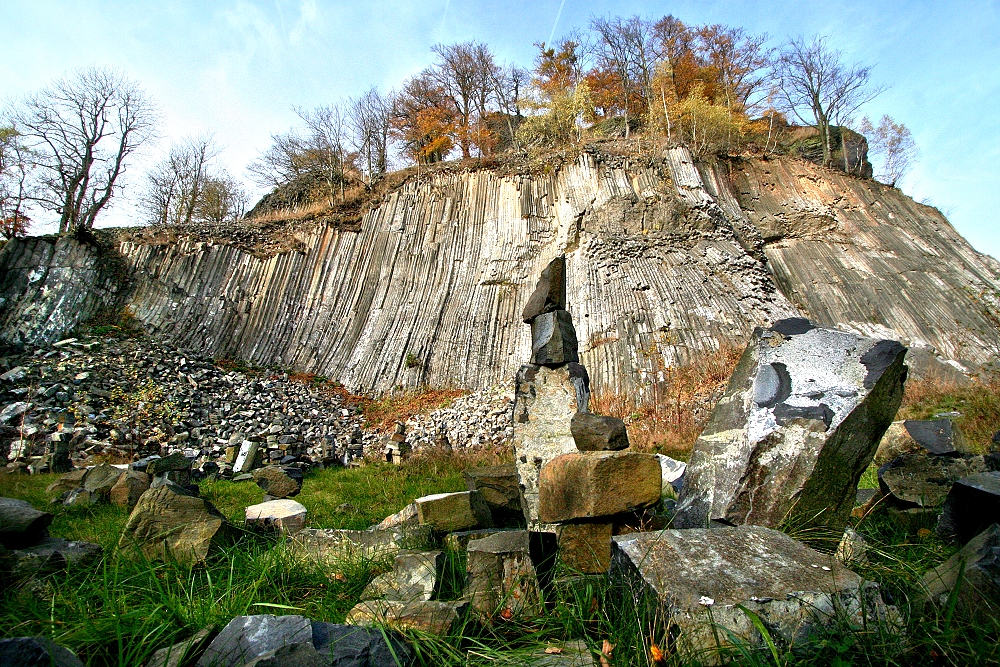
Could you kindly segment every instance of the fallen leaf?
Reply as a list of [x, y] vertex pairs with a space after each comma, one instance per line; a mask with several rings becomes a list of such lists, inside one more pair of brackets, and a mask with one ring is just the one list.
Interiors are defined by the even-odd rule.
[[650, 652], [653, 662], [658, 663], [662, 663], [665, 661], [665, 657], [663, 653], [658, 646], [654, 642], [650, 646]]
[[502, 610], [499, 616], [505, 620], [511, 620], [513, 616], [512, 610], [510, 608]]
[[609, 660], [614, 647], [606, 638], [603, 642], [600, 654], [600, 663], [601, 667], [610, 667], [610, 664]]
[[564, 651], [562, 648], [554, 646], [550, 646], [543, 651], [547, 654], [560, 654]]
[[917, 532], [917, 536], [920, 538], [926, 538], [932, 536], [932, 531], [927, 528], [920, 528]]

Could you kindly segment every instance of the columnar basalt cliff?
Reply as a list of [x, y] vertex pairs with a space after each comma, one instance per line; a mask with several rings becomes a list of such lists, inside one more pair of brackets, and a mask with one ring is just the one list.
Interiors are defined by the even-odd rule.
[[[509, 382], [530, 350], [530, 336], [518, 317], [539, 273], [553, 257], [566, 254], [567, 306], [576, 325], [581, 356], [596, 391], [641, 392], [670, 366], [732, 341], [741, 345], [754, 327], [794, 315], [872, 336], [898, 339], [911, 347], [910, 364], [953, 370], [935, 359], [973, 370], [997, 358], [1000, 347], [1000, 263], [973, 250], [936, 209], [920, 205], [893, 188], [823, 169], [799, 159], [743, 159], [696, 165], [685, 150], [677, 147], [656, 158], [628, 158], [591, 151], [547, 175], [503, 175], [485, 170], [412, 178], [364, 216], [359, 230], [322, 225], [298, 234], [295, 249], [262, 258], [224, 239], [206, 241], [177, 232], [168, 244], [136, 234], [119, 236], [118, 249], [133, 273], [127, 290], [82, 294], [88, 287], [56, 270], [61, 254], [40, 252], [44, 238], [10, 242], [0, 255], [0, 334], [6, 342], [25, 343], [62, 335], [68, 327], [51, 325], [57, 311], [63, 325], [92, 307], [64, 312], [63, 304], [100, 301], [128, 306], [152, 334], [203, 353], [321, 373], [355, 390], [377, 391], [422, 384], [480, 387]], [[76, 262], [89, 252], [80, 246]]]

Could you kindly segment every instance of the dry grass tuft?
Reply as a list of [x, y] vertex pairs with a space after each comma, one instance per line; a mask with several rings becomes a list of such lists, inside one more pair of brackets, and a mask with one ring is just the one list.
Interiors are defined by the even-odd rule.
[[977, 451], [984, 453], [989, 450], [992, 436], [1000, 429], [1000, 377], [993, 375], [979, 378], [968, 384], [963, 385], [935, 378], [907, 381], [902, 405], [896, 419], [933, 419], [936, 414], [955, 411], [963, 415], [954, 420], [961, 429], [968, 443]]
[[360, 406], [365, 418], [365, 427], [388, 432], [397, 421], [404, 421], [416, 415], [447, 407], [456, 399], [467, 394], [467, 390], [451, 388], [421, 388], [421, 389], [396, 392], [375, 399], [347, 394], [345, 398], [350, 403]]
[[638, 451], [658, 452], [685, 459], [721, 396], [744, 348], [728, 345], [713, 353], [708, 354], [685, 366], [666, 368], [663, 373], [666, 379], [655, 387], [653, 401], [642, 402], [632, 395], [618, 394], [595, 394], [591, 399], [591, 410], [596, 413], [619, 417], [626, 422], [631, 446]]

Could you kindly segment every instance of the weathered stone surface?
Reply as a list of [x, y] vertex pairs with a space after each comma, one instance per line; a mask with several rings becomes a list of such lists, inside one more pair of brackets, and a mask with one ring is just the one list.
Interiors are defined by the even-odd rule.
[[520, 491], [516, 467], [512, 464], [491, 466], [465, 469], [464, 473], [467, 489], [471, 491], [479, 491], [491, 511], [495, 522], [504, 523], [512, 519], [524, 519], [520, 501]]
[[611, 553], [612, 523], [606, 522], [561, 523], [556, 530], [558, 545], [558, 557], [561, 564], [576, 573], [587, 574], [607, 573], [610, 565]]
[[943, 504], [954, 483], [963, 477], [985, 471], [986, 467], [982, 457], [957, 458], [922, 454], [905, 454], [880, 467], [878, 473], [880, 488], [883, 493], [891, 496], [891, 500], [901, 507], [938, 507]]
[[397, 632], [381, 628], [368, 628], [313, 621], [313, 646], [327, 659], [327, 663], [335, 667], [409, 667], [413, 659], [413, 651]]
[[505, 531], [488, 537], [470, 541], [467, 547], [467, 584], [465, 598], [470, 600], [473, 610], [491, 619], [496, 614], [534, 616], [542, 612], [539, 577], [531, 556], [531, 534], [527, 531]]
[[210, 503], [204, 499], [176, 493], [168, 485], [144, 492], [127, 520], [124, 533], [120, 541], [120, 547], [137, 546], [148, 559], [165, 559], [169, 556], [182, 562], [203, 562], [208, 555], [210, 548], [223, 545], [231, 539], [231, 527], [225, 517]]
[[686, 463], [661, 454], [657, 454], [661, 469], [661, 497], [664, 499], [676, 498], [683, 485], [683, 479], [687, 464]]
[[571, 419], [571, 432], [577, 448], [582, 451], [616, 451], [627, 449], [629, 445], [628, 437], [625, 424], [621, 419], [613, 417], [597, 415], [590, 413], [577, 412]]
[[257, 468], [261, 465], [262, 454], [258, 442], [246, 440], [242, 442], [233, 464], [233, 475], [246, 474]]
[[940, 566], [927, 572], [923, 577], [922, 582], [928, 600], [944, 609], [948, 606], [952, 591], [960, 580], [960, 586], [957, 596], [958, 603], [968, 611], [988, 614], [995, 618], [1000, 612], [1000, 525], [993, 524], [968, 542], [961, 550]]
[[109, 492], [109, 499], [112, 504], [128, 508], [130, 510], [134, 508], [140, 497], [150, 488], [150, 478], [148, 474], [129, 470], [120, 476], [118, 480]]
[[479, 527], [492, 527], [492, 519], [489, 508], [478, 491], [458, 492], [434, 494], [415, 499], [414, 503], [417, 507], [420, 524], [429, 526], [440, 532], [448, 532]]
[[31, 546], [42, 540], [47, 534], [47, 529], [54, 517], [51, 513], [40, 511], [24, 500], [8, 498], [0, 498], [0, 545], [13, 549]]
[[363, 601], [349, 611], [345, 622], [349, 625], [370, 626], [385, 626], [397, 630], [415, 630], [434, 635], [447, 635], [459, 626], [469, 606], [468, 601], [456, 601], [452, 602], [423, 600], [406, 601], [382, 599]]
[[419, 524], [419, 515], [415, 503], [410, 503], [400, 511], [387, 517], [381, 522], [372, 527], [381, 530], [385, 530], [403, 526], [410, 526]]
[[82, 487], [84, 478], [88, 471], [84, 468], [78, 468], [65, 474], [46, 488], [46, 492], [53, 496], [58, 496], [65, 492], [70, 491]]
[[336, 564], [346, 558], [375, 558], [396, 553], [404, 548], [420, 549], [431, 541], [434, 531], [428, 526], [403, 526], [391, 529], [378, 529], [370, 528], [365, 530], [325, 529], [306, 528], [293, 535], [292, 543], [294, 548], [304, 555], [326, 563]]
[[445, 560], [444, 551], [404, 551], [396, 555], [392, 572], [377, 577], [362, 593], [362, 600], [378, 599], [382, 598], [407, 602], [417, 600], [430, 600], [435, 596], [439, 585], [439, 579]]
[[485, 538], [500, 532], [504, 532], [512, 529], [506, 528], [490, 528], [465, 531], [457, 531], [449, 533], [443, 538], [443, 545], [446, 550], [454, 552], [465, 552], [469, 542], [473, 540]]
[[277, 616], [267, 615], [239, 616], [235, 618], [216, 636], [197, 663], [198, 667], [242, 667], [256, 658], [281, 647], [299, 643], [313, 643], [313, 634], [312, 621], [305, 617], [294, 615]]
[[264, 491], [268, 495], [276, 499], [295, 497], [301, 490], [303, 482], [303, 475], [301, 469], [276, 466], [267, 466], [253, 472], [254, 480]]
[[[667, 530], [656, 533], [636, 533], [612, 538], [611, 584], [640, 605], [648, 595], [658, 603], [663, 622], [674, 624], [679, 632], [678, 649], [687, 652], [716, 649], [718, 640], [728, 645], [731, 637], [763, 648], [765, 642], [739, 605], [757, 613], [774, 638], [792, 644], [803, 641], [817, 624], [832, 624], [836, 616], [860, 625], [865, 612], [871, 621], [886, 612], [875, 585], [866, 583], [831, 556], [820, 553], [779, 532], [758, 525], [710, 529]], [[698, 658], [712, 660], [704, 654]]]
[[250, 662], [246, 663], [245, 667], [328, 667], [329, 663], [327, 659], [315, 649], [311, 642], [303, 642], [286, 645], [257, 657]]
[[210, 626], [200, 630], [191, 637], [168, 647], [157, 650], [144, 667], [186, 667], [191, 661], [196, 660], [207, 647], [209, 640], [214, 633], [214, 627]]
[[47, 638], [40, 637], [24, 637], [4, 639], [0, 639], [0, 665], [7, 667], [84, 667], [83, 663], [68, 649], [56, 644]]
[[676, 527], [706, 527], [715, 519], [733, 525], [746, 524], [776, 526], [787, 519], [805, 525], [826, 525], [841, 531], [853, 506], [858, 482], [900, 404], [907, 370], [902, 360], [907, 349], [894, 341], [865, 338], [847, 332], [815, 326], [803, 318], [778, 321], [769, 329], [756, 329], [725, 391], [692, 452], [678, 504]]
[[952, 456], [970, 452], [959, 427], [948, 419], [922, 421], [912, 420], [893, 422], [886, 431], [876, 452], [873, 462], [879, 466], [883, 465], [904, 454], [923, 453]]
[[88, 471], [84, 480], [83, 487], [87, 491], [100, 497], [104, 500], [109, 498], [111, 490], [117, 482], [120, 477], [124, 474], [124, 470], [106, 463], [102, 463], [92, 468]]
[[564, 310], [558, 310], [536, 316], [531, 322], [532, 349], [531, 364], [547, 366], [556, 366], [579, 361], [578, 342], [570, 313]]
[[305, 528], [307, 510], [302, 504], [290, 499], [280, 499], [249, 506], [245, 510], [245, 522], [248, 527], [258, 527], [268, 529], [274, 529], [286, 534], [294, 534]]
[[527, 324], [539, 315], [558, 310], [566, 310], [566, 260], [564, 255], [560, 255], [550, 261], [541, 273], [535, 289], [529, 297], [522, 312], [522, 321]]
[[970, 475], [957, 480], [948, 493], [936, 528], [939, 535], [965, 544], [992, 524], [1000, 523], [1000, 472], [992, 471]]
[[560, 455], [578, 451], [571, 433], [571, 418], [579, 411], [587, 412], [590, 396], [589, 377], [585, 368], [577, 363], [558, 368], [530, 365], [522, 366], [518, 373], [514, 409], [514, 451], [522, 498], [522, 505], [529, 528], [537, 528], [539, 522], [538, 511], [538, 482], [540, 470], [545, 463]]
[[542, 467], [539, 483], [540, 492], [539, 515], [541, 521], [552, 523], [577, 519], [609, 516], [655, 504], [661, 498], [661, 472], [659, 460], [654, 455], [635, 452], [574, 452], [556, 457]]
[[103, 499], [97, 494], [89, 491], [81, 487], [73, 490], [68, 493], [63, 504], [71, 506], [75, 505], [86, 506], [98, 504]]
[[852, 565], [863, 565], [868, 563], [867, 557], [868, 546], [866, 541], [862, 535], [850, 527], [847, 527], [839, 543], [836, 551], [834, 555], [837, 560], [849, 567]]
[[192, 460], [188, 458], [181, 452], [177, 452], [165, 457], [150, 458], [143, 471], [152, 476], [158, 475], [170, 471], [190, 471], [192, 466]]
[[528, 667], [597, 667], [597, 663], [585, 640], [569, 641], [552, 643], [543, 648], [534, 650], [531, 654], [524, 658], [524, 664]]
[[100, 545], [83, 541], [71, 541], [59, 538], [46, 537], [38, 544], [13, 551], [15, 561], [13, 572], [16, 577], [26, 577], [47, 574], [67, 569], [77, 570], [88, 567], [98, 559], [104, 550]]

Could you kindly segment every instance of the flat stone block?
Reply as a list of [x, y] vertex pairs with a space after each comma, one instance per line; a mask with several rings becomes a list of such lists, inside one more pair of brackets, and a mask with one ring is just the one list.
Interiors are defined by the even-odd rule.
[[278, 499], [246, 507], [245, 513], [245, 522], [248, 527], [257, 527], [269, 529], [275, 529], [286, 534], [294, 534], [305, 528], [307, 513], [306, 508], [296, 501], [289, 499]]
[[399, 631], [414, 630], [439, 636], [451, 634], [459, 626], [469, 607], [468, 601], [442, 601], [416, 600], [408, 602], [384, 599], [363, 601], [349, 611], [345, 622], [349, 625], [368, 626], [385, 626]]
[[489, 508], [478, 491], [433, 494], [416, 499], [414, 503], [417, 507], [420, 524], [431, 526], [435, 530], [441, 532], [449, 532], [479, 527], [492, 527], [492, 519]]
[[606, 573], [610, 567], [612, 528], [612, 523], [589, 522], [585, 523], [564, 523], [557, 526], [558, 553], [561, 564], [574, 572], [585, 574], [593, 574]]
[[553, 523], [576, 519], [609, 516], [654, 504], [661, 498], [661, 467], [655, 455], [632, 452], [573, 452], [555, 458], [541, 468], [539, 516], [542, 521]]
[[1000, 472], [984, 472], [959, 479], [952, 487], [946, 499], [936, 528], [939, 536], [965, 543], [988, 528], [991, 524], [1000, 523]]
[[581, 451], [618, 451], [630, 447], [625, 423], [619, 418], [579, 412], [571, 418], [571, 432], [577, 448]]

